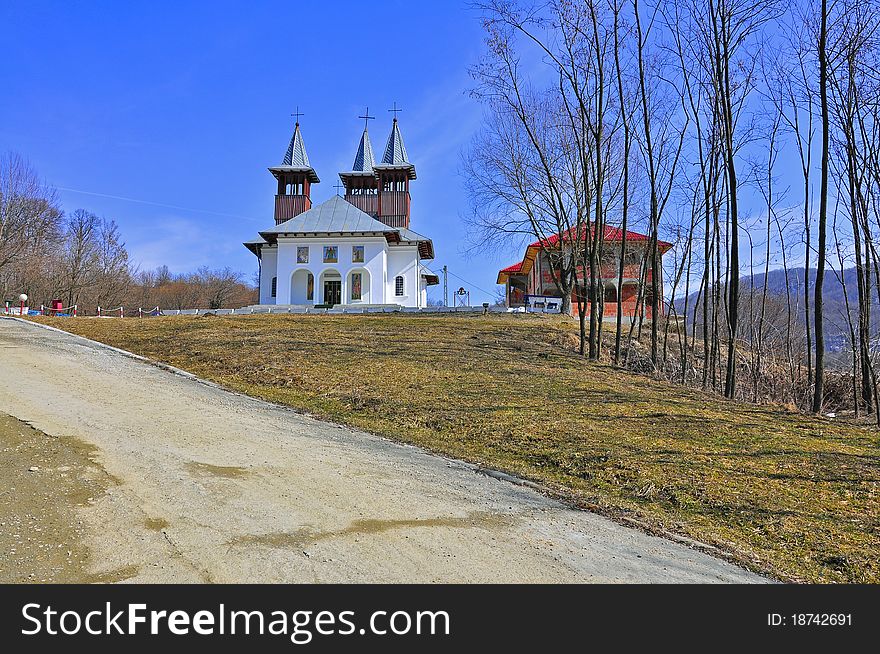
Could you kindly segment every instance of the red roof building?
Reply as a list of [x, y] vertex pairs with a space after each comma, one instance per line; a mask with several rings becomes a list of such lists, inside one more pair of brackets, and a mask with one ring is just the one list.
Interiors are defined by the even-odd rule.
[[[640, 313], [647, 319], [651, 318], [651, 298], [643, 299], [641, 310], [637, 305], [641, 274], [640, 267], [651, 238], [643, 234], [627, 230], [623, 281], [621, 289], [617, 289], [619, 272], [620, 243], [623, 238], [623, 229], [606, 225], [604, 232], [605, 245], [601, 270], [604, 295], [603, 319], [615, 322], [619, 291], [622, 299], [622, 310], [624, 317], [635, 318]], [[549, 253], [559, 249], [560, 235], [555, 235], [527, 245], [523, 260], [499, 271], [496, 283], [505, 285], [505, 300], [508, 307], [540, 308], [557, 305], [561, 302], [548, 259]], [[661, 256], [672, 248], [672, 244], [664, 241], [657, 241]], [[645, 273], [644, 283], [649, 286], [652, 280], [650, 267]], [[577, 312], [577, 301], [573, 292], [571, 303], [573, 313]], [[582, 280], [585, 273], [580, 270]], [[568, 240], [564, 234], [562, 241]]]

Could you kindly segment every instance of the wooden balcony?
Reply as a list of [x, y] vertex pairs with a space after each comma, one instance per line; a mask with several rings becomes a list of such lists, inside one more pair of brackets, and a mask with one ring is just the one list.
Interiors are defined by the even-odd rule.
[[406, 191], [382, 191], [379, 197], [378, 218], [380, 221], [393, 227], [409, 227], [410, 203], [410, 194]]
[[346, 194], [345, 200], [365, 213], [374, 217], [378, 214], [378, 194]]
[[305, 195], [275, 195], [275, 219], [276, 225], [280, 224], [304, 212], [311, 208], [310, 198]]

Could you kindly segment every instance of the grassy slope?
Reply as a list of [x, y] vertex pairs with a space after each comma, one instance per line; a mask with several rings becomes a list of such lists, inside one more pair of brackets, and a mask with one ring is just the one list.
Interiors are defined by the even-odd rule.
[[787, 580], [878, 582], [880, 541], [880, 441], [876, 432], [797, 415], [781, 409], [738, 404], [581, 360], [564, 347], [575, 325], [561, 320], [529, 316], [447, 317], [368, 315], [364, 316], [262, 316], [137, 319], [39, 319], [55, 326], [177, 366], [237, 390], [460, 458], [534, 479], [577, 503], [612, 514], [624, 514], [723, 548], [741, 561]]

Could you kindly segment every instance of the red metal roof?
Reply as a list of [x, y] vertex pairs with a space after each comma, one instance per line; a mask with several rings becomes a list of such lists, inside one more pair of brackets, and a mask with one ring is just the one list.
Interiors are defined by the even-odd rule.
[[[499, 271], [497, 283], [504, 284], [509, 276], [515, 274], [528, 274], [539, 251], [543, 248], [551, 248], [557, 245], [561, 237], [556, 234], [545, 239], [534, 242], [527, 246], [525, 256], [522, 262], [513, 265]], [[604, 242], [619, 242], [623, 240], [624, 231], [618, 227], [610, 226], [604, 226]], [[647, 235], [627, 230], [626, 235], [627, 242], [638, 242], [647, 243], [651, 239]], [[665, 241], [658, 240], [658, 249], [662, 255], [672, 248], [672, 244]], [[575, 231], [573, 227], [563, 235], [563, 239]]]
[[520, 262], [509, 266], [499, 271], [498, 276], [496, 283], [501, 284], [505, 283], [509, 275], [514, 274], [520, 273], [524, 262]]
[[[606, 225], [604, 229], [604, 241], [608, 242], [623, 241], [623, 230], [617, 227]], [[542, 246], [552, 246], [558, 243], [559, 239], [559, 235], [555, 234], [545, 239], [534, 242], [527, 247], [532, 248], [539, 248]], [[626, 235], [626, 240], [636, 242], [649, 240], [649, 236], [639, 233], [627, 230]], [[658, 240], [658, 247], [663, 251], [670, 249], [672, 244], [664, 241]], [[567, 235], [575, 231], [573, 227], [565, 234]], [[586, 238], [586, 232], [583, 237]]]

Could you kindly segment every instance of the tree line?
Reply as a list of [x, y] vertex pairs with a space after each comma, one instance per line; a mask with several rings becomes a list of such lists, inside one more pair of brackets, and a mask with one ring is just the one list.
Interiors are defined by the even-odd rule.
[[8, 153], [0, 157], [0, 300], [15, 302], [21, 293], [28, 294], [31, 307], [48, 306], [53, 299], [61, 300], [65, 308], [77, 305], [80, 315], [96, 314], [98, 306], [109, 310], [123, 305], [130, 313], [140, 308], [148, 310], [158, 306], [163, 309], [221, 308], [242, 306], [256, 302], [256, 291], [243, 281], [242, 274], [227, 267], [215, 270], [203, 267], [191, 273], [172, 275], [166, 265], [150, 271], [141, 271], [132, 262], [117, 224], [111, 219], [103, 218], [81, 208], [65, 214], [54, 189], [43, 183], [35, 170], [20, 154]]
[[[485, 37], [485, 53], [473, 70], [473, 95], [485, 105], [484, 124], [462, 161], [472, 202], [472, 240], [483, 247], [524, 239], [565, 240], [563, 248], [548, 248], [554, 283], [565, 304], [572, 295], [580, 307], [580, 353], [723, 393], [726, 397], [788, 403], [817, 413], [845, 402], [853, 413], [880, 412], [876, 367], [878, 331], [872, 317], [880, 300], [880, 262], [872, 231], [880, 226], [880, 4], [848, 0], [555, 0], [545, 3], [491, 0], [479, 3]], [[620, 289], [628, 243], [604, 243], [606, 225], [644, 231], [650, 240], [641, 257], [638, 302], [660, 320], [623, 319], [619, 303], [613, 339], [603, 338], [603, 261], [617, 265]], [[825, 287], [830, 274], [843, 286], [847, 338], [848, 362], [827, 366]], [[771, 290], [765, 280], [778, 268], [785, 272], [784, 290]], [[664, 239], [675, 245], [664, 259], [657, 244]], [[857, 284], [852, 288], [844, 271], [855, 268]]]

